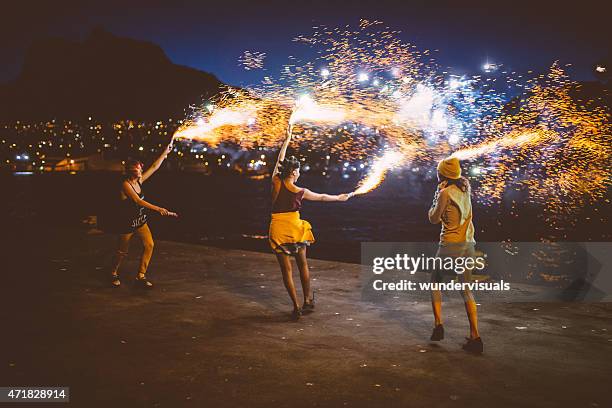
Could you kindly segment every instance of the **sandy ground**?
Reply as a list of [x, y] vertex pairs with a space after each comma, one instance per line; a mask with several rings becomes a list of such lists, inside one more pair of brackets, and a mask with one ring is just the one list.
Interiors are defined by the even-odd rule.
[[136, 241], [122, 269], [124, 285], [118, 289], [109, 288], [105, 270], [112, 245], [111, 237], [71, 232], [27, 231], [4, 231], [0, 317], [3, 325], [0, 365], [0, 386], [70, 386], [72, 407], [179, 407], [186, 406], [209, 407], [379, 407], [612, 407], [612, 398], [606, 386], [612, 378], [612, 304], [601, 303], [483, 303], [479, 306], [481, 331], [485, 344], [484, 356], [471, 356], [460, 349], [468, 328], [462, 304], [458, 298], [445, 306], [446, 340], [435, 345], [428, 341], [433, 322], [428, 301], [401, 296], [375, 303], [364, 301], [359, 265], [314, 260], [310, 261], [317, 301], [316, 312], [295, 323], [288, 320], [290, 306], [274, 256], [267, 254], [159, 241], [149, 273], [157, 288], [144, 293], [131, 287], [140, 251]]

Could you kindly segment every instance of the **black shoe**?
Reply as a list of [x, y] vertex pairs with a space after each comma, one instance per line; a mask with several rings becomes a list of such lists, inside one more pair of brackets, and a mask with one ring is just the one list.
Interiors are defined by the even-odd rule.
[[477, 354], [482, 354], [483, 352], [483, 343], [480, 337], [478, 337], [474, 339], [467, 338], [466, 337], [467, 341], [462, 347], [464, 350], [470, 353]]
[[294, 309], [291, 315], [291, 320], [294, 321], [298, 321], [302, 315], [302, 310], [300, 309]]
[[121, 286], [121, 283], [120, 278], [118, 274], [111, 274], [111, 283], [112, 287], [117, 288]]
[[303, 314], [310, 313], [314, 312], [315, 304], [315, 294], [313, 290], [313, 295], [311, 300], [308, 302], [304, 302], [303, 306], [302, 307], [302, 312]]
[[140, 288], [149, 289], [153, 288], [153, 284], [148, 280], [144, 276], [143, 278], [137, 277], [135, 281], [135, 287]]
[[436, 325], [434, 329], [430, 338], [431, 341], [439, 341], [444, 339], [444, 328], [442, 324], [438, 325]]

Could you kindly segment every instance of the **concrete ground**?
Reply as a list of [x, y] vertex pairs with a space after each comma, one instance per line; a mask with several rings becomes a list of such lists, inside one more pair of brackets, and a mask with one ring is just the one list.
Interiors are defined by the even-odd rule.
[[484, 356], [471, 356], [460, 349], [468, 328], [462, 303], [456, 300], [444, 306], [447, 339], [435, 345], [428, 341], [433, 323], [428, 300], [403, 296], [376, 303], [363, 301], [359, 265], [314, 260], [310, 261], [317, 301], [316, 312], [295, 323], [288, 321], [290, 306], [274, 256], [267, 254], [158, 241], [150, 271], [157, 288], [146, 293], [130, 288], [137, 264], [137, 243], [122, 268], [123, 286], [117, 290], [109, 287], [105, 268], [113, 243], [109, 236], [24, 230], [4, 232], [0, 316], [2, 327], [0, 359], [0, 386], [69, 385], [72, 394], [69, 406], [82, 407], [279, 407], [612, 407], [612, 398], [606, 385], [612, 378], [612, 305], [601, 303], [483, 303], [479, 308], [481, 332], [486, 346]]

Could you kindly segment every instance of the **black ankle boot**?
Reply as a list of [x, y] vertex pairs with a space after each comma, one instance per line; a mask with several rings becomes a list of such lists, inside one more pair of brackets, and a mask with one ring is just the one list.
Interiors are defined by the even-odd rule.
[[464, 350], [470, 353], [477, 354], [482, 354], [483, 352], [484, 346], [483, 348], [483, 343], [480, 337], [478, 337], [474, 339], [467, 338], [466, 337], [467, 341], [462, 347]]
[[431, 341], [439, 341], [444, 339], [444, 329], [442, 324], [438, 325], [436, 325], [434, 329], [430, 338]]

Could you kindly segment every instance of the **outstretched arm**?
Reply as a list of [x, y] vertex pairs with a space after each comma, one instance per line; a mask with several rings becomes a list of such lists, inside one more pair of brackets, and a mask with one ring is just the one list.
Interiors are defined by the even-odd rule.
[[307, 200], [314, 201], [327, 201], [340, 202], [347, 201], [353, 194], [348, 194], [332, 195], [317, 193], [311, 191], [307, 189], [304, 189], [304, 194], [303, 198]]
[[142, 178], [142, 182], [146, 181], [154, 172], [158, 170], [163, 162], [166, 158], [168, 154], [172, 151], [173, 143], [174, 142], [170, 142], [162, 153], [152, 164], [147, 170], [143, 172]]
[[139, 197], [131, 186], [128, 181], [124, 181], [122, 186], [123, 192], [128, 198], [134, 202], [139, 205], [157, 212], [165, 216], [171, 216], [175, 217], [179, 216], [176, 213], [169, 211], [165, 208], [159, 207], [144, 200]]
[[278, 158], [277, 159], [274, 170], [272, 174], [273, 177], [277, 175], [279, 172], [279, 168], [280, 164], [285, 158], [286, 152], [291, 139], [292, 133], [292, 125], [290, 124], [287, 129], [287, 136], [281, 147]]

